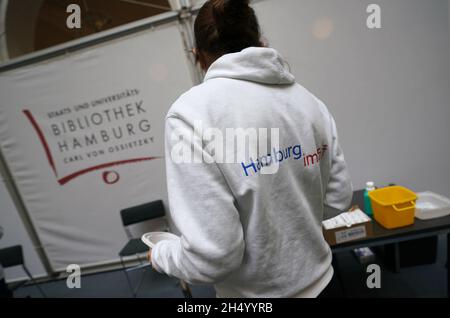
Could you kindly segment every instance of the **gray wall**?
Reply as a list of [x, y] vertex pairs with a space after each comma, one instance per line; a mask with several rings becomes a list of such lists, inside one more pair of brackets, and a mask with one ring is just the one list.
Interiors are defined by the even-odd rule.
[[383, 0], [375, 1], [382, 7], [382, 30], [369, 30], [366, 26], [366, 7], [373, 1], [349, 0], [344, 1], [326, 0], [267, 0], [255, 4], [265, 35], [271, 46], [279, 49], [288, 61], [298, 81], [322, 99], [329, 107], [336, 119], [341, 140], [356, 188], [361, 188], [367, 180], [373, 180], [380, 185], [392, 182], [408, 186], [415, 190], [430, 190], [450, 196], [450, 88], [450, 78], [448, 8], [448, 0]]

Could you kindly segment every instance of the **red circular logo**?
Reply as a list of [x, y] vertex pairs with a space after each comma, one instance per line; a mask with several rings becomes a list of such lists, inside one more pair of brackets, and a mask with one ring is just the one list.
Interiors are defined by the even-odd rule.
[[104, 172], [103, 173], [103, 180], [106, 184], [111, 185], [117, 183], [120, 179], [120, 175], [115, 171], [106, 171]]

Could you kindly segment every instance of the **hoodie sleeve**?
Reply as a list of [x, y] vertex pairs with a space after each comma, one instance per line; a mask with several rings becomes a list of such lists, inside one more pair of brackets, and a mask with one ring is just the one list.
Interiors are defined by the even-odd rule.
[[[166, 122], [166, 164], [168, 192], [171, 218], [181, 235], [180, 239], [176, 241], [164, 241], [157, 244], [152, 251], [152, 263], [156, 270], [190, 283], [216, 283], [222, 280], [241, 265], [244, 253], [244, 236], [239, 214], [234, 204], [234, 198], [220, 170], [209, 153], [203, 150], [201, 139], [191, 138], [194, 134], [194, 129], [184, 121], [175, 117], [167, 117]], [[180, 163], [175, 156], [181, 154], [180, 149], [187, 151], [193, 148], [195, 154], [202, 154], [204, 163]]]
[[344, 155], [339, 143], [336, 125], [334, 119], [330, 113], [331, 133], [331, 145], [330, 149], [331, 155], [331, 164], [330, 175], [325, 195], [324, 204], [328, 206], [342, 211], [348, 209], [351, 204], [353, 193], [353, 189], [350, 177], [344, 157]]

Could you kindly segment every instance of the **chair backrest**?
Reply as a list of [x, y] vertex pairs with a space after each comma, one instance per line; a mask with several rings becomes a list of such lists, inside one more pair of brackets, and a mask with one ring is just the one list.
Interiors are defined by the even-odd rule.
[[128, 226], [134, 224], [150, 220], [163, 217], [165, 216], [165, 211], [163, 203], [161, 200], [148, 203], [137, 206], [124, 209], [120, 211], [122, 222], [124, 226]]
[[11, 267], [20, 265], [24, 265], [24, 261], [22, 247], [21, 245], [16, 245], [18, 246], [14, 246], [6, 248], [0, 249], [0, 264], [4, 267]]

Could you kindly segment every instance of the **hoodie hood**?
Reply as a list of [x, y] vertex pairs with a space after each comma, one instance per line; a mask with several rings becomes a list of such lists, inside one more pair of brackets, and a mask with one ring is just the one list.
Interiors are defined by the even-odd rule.
[[206, 74], [204, 80], [205, 82], [211, 79], [218, 78], [227, 78], [250, 81], [258, 83], [275, 85], [280, 84], [291, 84], [295, 83], [295, 78], [290, 72], [287, 64], [278, 52], [274, 49], [270, 48], [252, 47], [242, 50], [241, 52], [228, 54], [224, 55], [218, 59], [211, 65]]

